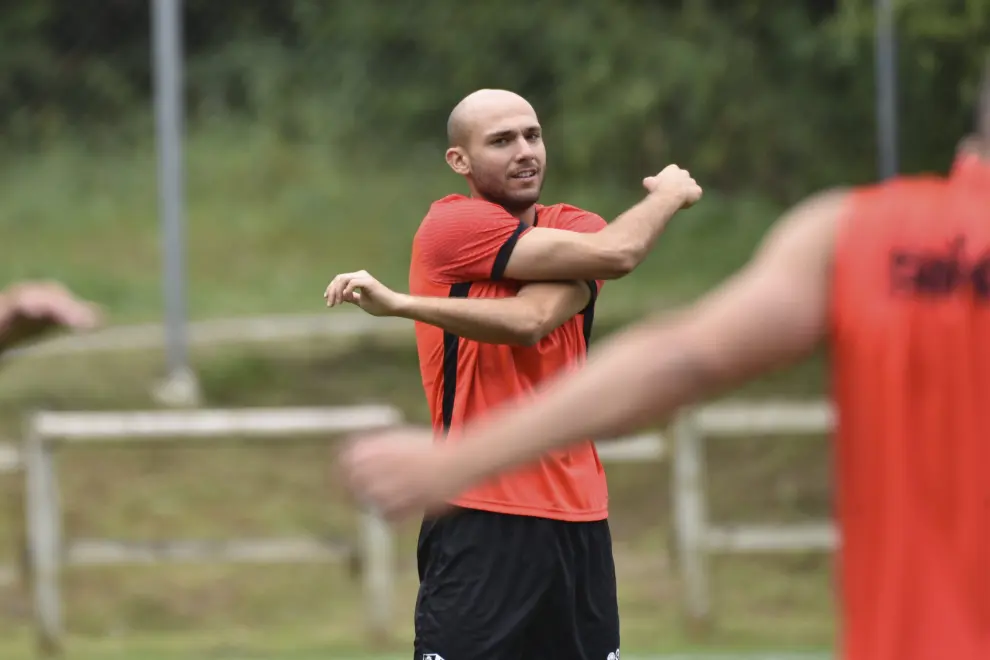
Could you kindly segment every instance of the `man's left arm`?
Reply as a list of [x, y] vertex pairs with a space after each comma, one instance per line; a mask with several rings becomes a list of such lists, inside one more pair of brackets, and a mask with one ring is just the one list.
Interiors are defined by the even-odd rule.
[[[433, 325], [467, 339], [498, 344], [533, 345], [574, 316], [588, 311], [596, 301], [604, 282], [592, 280], [585, 282], [545, 282], [525, 284], [514, 298], [492, 299], [406, 297], [403, 309], [396, 315]], [[564, 208], [558, 222], [558, 228], [579, 233], [597, 233], [608, 225], [599, 215], [573, 208]]]
[[329, 307], [346, 301], [373, 315], [406, 318], [435, 326], [466, 339], [487, 343], [511, 345], [534, 345], [566, 321], [586, 308], [592, 298], [592, 292], [585, 283], [548, 282], [525, 284], [515, 296], [503, 298], [469, 298], [416, 296], [394, 292], [365, 271], [337, 275], [324, 293]]
[[466, 339], [487, 343], [525, 346], [534, 345], [568, 320], [586, 308], [591, 298], [591, 292], [585, 283], [534, 283], [523, 286], [515, 296], [506, 298], [465, 298], [405, 296], [393, 315], [429, 324]]
[[[337, 275], [323, 294], [330, 306], [344, 302], [355, 304], [373, 315], [402, 317], [435, 326], [463, 338], [486, 343], [512, 345], [534, 345], [572, 317], [588, 310], [595, 301], [604, 282], [600, 281], [576, 282], [541, 282], [525, 284], [514, 297], [496, 299], [414, 296], [393, 292], [365, 271]], [[583, 233], [596, 233], [608, 224], [599, 216], [585, 212], [572, 213], [561, 221], [561, 229]]]

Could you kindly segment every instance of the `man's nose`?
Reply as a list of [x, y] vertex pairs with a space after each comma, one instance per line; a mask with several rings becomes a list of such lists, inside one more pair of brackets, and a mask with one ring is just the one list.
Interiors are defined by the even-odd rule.
[[516, 158], [518, 160], [532, 160], [535, 156], [535, 151], [532, 144], [528, 140], [523, 137], [520, 137], [518, 143]]

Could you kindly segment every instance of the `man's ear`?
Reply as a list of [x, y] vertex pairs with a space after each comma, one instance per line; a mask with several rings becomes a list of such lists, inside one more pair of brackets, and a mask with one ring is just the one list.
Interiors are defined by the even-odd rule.
[[446, 161], [453, 171], [458, 174], [464, 176], [470, 174], [471, 169], [470, 164], [470, 160], [466, 153], [460, 146], [449, 148], [446, 153]]

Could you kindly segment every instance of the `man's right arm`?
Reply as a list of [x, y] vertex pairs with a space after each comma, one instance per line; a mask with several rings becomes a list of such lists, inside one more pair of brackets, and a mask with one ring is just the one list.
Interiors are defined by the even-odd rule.
[[694, 204], [701, 197], [701, 189], [686, 171], [671, 165], [658, 175], [643, 181], [649, 192], [647, 197], [597, 232], [578, 231], [530, 226], [512, 216], [501, 207], [479, 200], [468, 200], [455, 207], [448, 207], [423, 223], [414, 242], [413, 258], [434, 282], [449, 284], [484, 280], [549, 281], [584, 281], [616, 279], [629, 273], [644, 260], [671, 218], [680, 210]]
[[681, 199], [662, 192], [652, 193], [618, 217], [598, 233], [588, 234], [549, 228], [534, 227], [519, 238], [505, 266], [504, 277], [524, 281], [561, 280], [606, 280], [617, 279], [629, 274], [645, 259], [669, 221], [683, 205]]

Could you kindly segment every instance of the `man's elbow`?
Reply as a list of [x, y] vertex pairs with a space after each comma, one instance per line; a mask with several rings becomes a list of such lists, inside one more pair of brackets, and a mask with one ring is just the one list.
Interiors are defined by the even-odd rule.
[[552, 311], [539, 309], [535, 309], [521, 318], [514, 324], [513, 333], [514, 344], [525, 346], [535, 346], [555, 330], [558, 325], [555, 321]]
[[607, 249], [603, 254], [602, 258], [605, 276], [597, 279], [617, 279], [630, 274], [638, 267], [643, 260], [645, 256], [644, 252], [632, 246], [620, 246]]
[[552, 328], [538, 318], [535, 317], [521, 322], [514, 330], [514, 343], [520, 346], [535, 346], [545, 337], [552, 332]]

